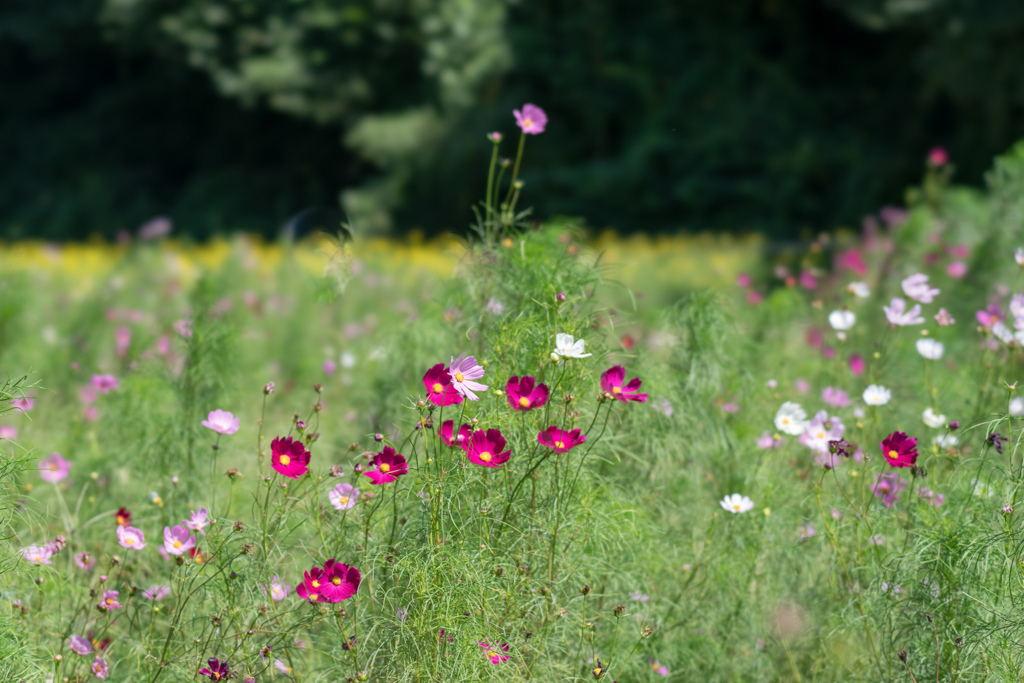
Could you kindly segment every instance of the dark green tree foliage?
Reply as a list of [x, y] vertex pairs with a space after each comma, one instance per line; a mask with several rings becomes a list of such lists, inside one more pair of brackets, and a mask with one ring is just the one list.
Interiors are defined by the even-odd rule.
[[465, 207], [483, 192], [487, 130], [515, 133], [510, 109], [532, 100], [550, 114], [548, 133], [531, 142], [524, 171], [528, 200], [542, 215], [571, 214], [623, 229], [759, 229], [781, 236], [848, 223], [885, 203], [901, 203], [904, 188], [920, 177], [924, 156], [933, 144], [950, 149], [960, 181], [979, 182], [992, 156], [1024, 134], [1024, 79], [1018, 67], [1024, 50], [1024, 4], [1011, 0], [923, 0], [909, 4], [877, 0], [738, 0], [722, 3], [680, 0], [566, 2], [562, 0], [348, 0], [219, 0], [12, 0], [0, 7], [0, 86], [5, 94], [0, 129], [0, 234], [65, 237], [115, 233], [160, 212], [173, 216], [178, 230], [199, 235], [239, 228], [272, 232], [293, 215], [311, 206], [341, 206], [359, 229], [461, 230], [472, 219]]

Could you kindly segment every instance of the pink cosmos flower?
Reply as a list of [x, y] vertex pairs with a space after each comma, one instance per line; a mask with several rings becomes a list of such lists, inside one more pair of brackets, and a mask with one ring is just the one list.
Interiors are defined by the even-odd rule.
[[324, 564], [322, 577], [324, 581], [322, 591], [327, 602], [334, 603], [351, 598], [358, 590], [361, 579], [360, 571], [354, 567], [338, 562], [332, 558]]
[[15, 399], [11, 402], [11, 406], [16, 410], [20, 412], [27, 412], [33, 409], [35, 404], [34, 398], [30, 397], [22, 397]]
[[562, 430], [553, 425], [538, 434], [538, 442], [549, 448], [552, 448], [556, 454], [564, 453], [585, 442], [586, 436], [582, 434], [580, 429], [569, 431]]
[[925, 321], [921, 315], [921, 308], [920, 304], [916, 304], [909, 310], [906, 309], [906, 302], [903, 298], [894, 297], [889, 306], [883, 306], [888, 321], [895, 326], [904, 326], [921, 324]]
[[512, 376], [506, 386], [506, 397], [511, 407], [516, 410], [526, 411], [543, 406], [549, 398], [549, 389], [544, 383], [536, 383], [535, 378], [524, 375], [521, 379], [517, 376]]
[[443, 363], [438, 363], [429, 369], [422, 379], [427, 391], [427, 399], [436, 405], [445, 406], [462, 403], [463, 399], [461, 395], [451, 387], [451, 378], [448, 374]]
[[601, 377], [601, 385], [603, 390], [610, 393], [616, 399], [624, 403], [629, 401], [644, 402], [648, 401], [648, 394], [638, 392], [642, 382], [639, 378], [633, 378], [624, 387], [625, 369], [621, 366], [614, 366], [603, 373]]
[[145, 241], [154, 240], [169, 235], [174, 227], [171, 220], [164, 216], [157, 216], [146, 221], [138, 230], [138, 235], [140, 239]]
[[173, 323], [172, 327], [181, 337], [188, 338], [193, 337], [192, 320], [180, 320]]
[[943, 308], [940, 308], [939, 312], [934, 316], [936, 321], [939, 326], [949, 326], [955, 323], [955, 319]]
[[544, 132], [548, 120], [544, 111], [535, 105], [528, 103], [523, 106], [522, 110], [514, 110], [514, 115], [517, 124], [524, 134], [536, 135]]
[[363, 473], [370, 478], [373, 485], [380, 485], [394, 481], [399, 477], [408, 473], [408, 469], [406, 459], [389, 446], [384, 446], [383, 450], [375, 455], [370, 464], [375, 467]]
[[90, 669], [94, 676], [99, 679], [106, 679], [109, 674], [109, 667], [105, 659], [98, 655], [96, 655], [94, 662], [91, 664]]
[[170, 587], [163, 585], [154, 585], [142, 592], [143, 597], [151, 601], [157, 601], [166, 598], [170, 593]]
[[478, 641], [478, 644], [482, 651], [488, 658], [491, 664], [499, 664], [509, 660], [511, 656], [507, 654], [510, 646], [506, 643], [492, 645], [484, 641]]
[[90, 552], [81, 552], [74, 555], [74, 560], [77, 566], [87, 573], [96, 565], [96, 559]]
[[18, 435], [18, 431], [16, 427], [7, 425], [0, 425], [0, 440], [15, 440]]
[[94, 406], [88, 406], [83, 412], [82, 417], [87, 421], [95, 421], [98, 417], [98, 409]]
[[118, 525], [116, 529], [116, 533], [119, 543], [123, 547], [138, 550], [145, 548], [147, 544], [145, 540], [143, 532], [135, 527]]
[[781, 438], [778, 438], [769, 431], [764, 431], [757, 440], [757, 446], [762, 449], [778, 448], [783, 442]]
[[119, 595], [119, 591], [113, 590], [108, 590], [103, 593], [100, 601], [97, 606], [104, 611], [120, 609], [123, 607], [118, 601]]
[[849, 365], [852, 373], [856, 376], [860, 376], [864, 373], [866, 364], [863, 358], [859, 354], [855, 353], [850, 356]]
[[859, 250], [855, 248], [850, 249], [837, 253], [835, 260], [836, 267], [840, 269], [845, 269], [855, 272], [860, 276], [866, 275], [867, 267]]
[[270, 598], [276, 602], [284, 599], [289, 595], [292, 589], [291, 585], [282, 583], [277, 575], [272, 577], [270, 585]]
[[906, 487], [906, 482], [897, 474], [893, 472], [878, 474], [872, 489], [875, 496], [881, 499], [883, 505], [888, 508], [893, 507], [897, 502], [899, 493]]
[[297, 595], [304, 600], [312, 602], [328, 602], [323, 594], [324, 584], [327, 580], [324, 576], [323, 568], [318, 567], [314, 567], [304, 573], [302, 581], [297, 585], [296, 590]]
[[810, 422], [804, 432], [799, 438], [800, 443], [817, 452], [829, 452], [828, 443], [842, 438], [845, 429], [840, 419], [834, 416], [830, 418], [826, 411], [819, 411]]
[[748, 292], [746, 297], [747, 301], [750, 305], [758, 305], [764, 300], [764, 295], [760, 292], [753, 290]]
[[807, 393], [810, 389], [810, 385], [808, 381], [801, 378], [797, 378], [794, 382], [795, 389], [800, 393]]
[[657, 660], [648, 659], [650, 665], [651, 665], [653, 672], [661, 676], [669, 676], [670, 672], [667, 666], [661, 665]]
[[813, 290], [818, 286], [818, 280], [810, 270], [803, 270], [800, 276], [800, 285], [806, 289]]
[[334, 374], [337, 368], [337, 364], [331, 359], [328, 359], [323, 362], [322, 367], [323, 373], [329, 376]]
[[273, 440], [271, 445], [272, 455], [272, 466], [275, 471], [286, 477], [297, 479], [308, 472], [311, 455], [300, 440], [296, 440], [291, 437], [278, 437]]
[[915, 464], [918, 454], [916, 447], [916, 439], [908, 437], [905, 433], [895, 431], [890, 434], [879, 444], [883, 455], [888, 463], [893, 467], [911, 467]]
[[487, 390], [488, 386], [481, 384], [473, 380], [482, 378], [485, 372], [482, 366], [478, 365], [474, 357], [462, 354], [456, 359], [452, 357], [448, 371], [451, 380], [451, 386], [464, 397], [475, 401], [480, 400], [474, 392]]
[[39, 462], [40, 477], [45, 481], [49, 483], [56, 483], [66, 478], [69, 474], [72, 464], [58, 453], [52, 453]]
[[291, 675], [291, 669], [280, 659], [274, 659], [274, 665], [278, 670], [281, 673], [285, 675]]
[[337, 485], [334, 489], [328, 492], [328, 497], [330, 502], [338, 511], [347, 510], [353, 507], [356, 503], [360, 494], [359, 489], [348, 483], [343, 483]]
[[929, 276], [920, 273], [909, 276], [900, 283], [904, 292], [911, 299], [924, 303], [931, 303], [936, 295], [940, 294], [940, 290], [932, 288], [928, 285]]
[[172, 527], [165, 527], [163, 548], [168, 554], [179, 556], [195, 548], [195, 539], [186, 527], [179, 525]]
[[196, 531], [205, 536], [204, 528], [210, 524], [208, 518], [209, 514], [207, 508], [200, 508], [197, 512], [190, 510], [190, 519], [183, 521], [184, 525], [191, 530]]
[[44, 546], [30, 545], [21, 550], [22, 555], [25, 560], [35, 565], [52, 564], [51, 558], [54, 552], [51, 548]]
[[126, 355], [130, 345], [131, 337], [131, 332], [129, 328], [122, 326], [117, 329], [115, 336], [116, 344], [116, 355], [119, 357], [123, 357]]
[[752, 282], [752, 278], [749, 274], [745, 273], [740, 273], [736, 279], [736, 285], [742, 288], [747, 288], [751, 286]]
[[984, 310], [977, 311], [976, 318], [980, 324], [989, 329], [990, 329], [997, 323], [1005, 320], [1005, 314], [997, 304], [991, 304]]
[[98, 374], [91, 377], [90, 384], [100, 393], [107, 393], [118, 388], [118, 382], [117, 378], [109, 374]]
[[230, 435], [235, 433], [239, 430], [240, 422], [240, 418], [236, 417], [230, 412], [218, 409], [212, 411], [208, 414], [207, 419], [201, 422], [202, 426], [212, 430], [219, 434], [226, 435]]
[[955, 279], [962, 279], [966, 274], [968, 269], [967, 264], [961, 261], [954, 261], [948, 264], [946, 271], [949, 276]]
[[826, 387], [822, 392], [822, 399], [827, 405], [838, 408], [846, 407], [852, 404], [846, 391], [831, 387]]
[[466, 424], [461, 425], [457, 434], [454, 434], [454, 420], [445, 420], [439, 430], [439, 435], [444, 443], [450, 447], [460, 446], [465, 450], [468, 440], [472, 433], [471, 427]]
[[73, 652], [79, 655], [87, 655], [91, 653], [92, 649], [92, 643], [87, 639], [81, 636], [73, 635], [70, 638], [69, 647]]
[[490, 429], [485, 431], [481, 429], [473, 433], [466, 447], [467, 458], [474, 464], [486, 467], [499, 468], [510, 459], [510, 451], [503, 451], [506, 445], [506, 441], [498, 429]]
[[945, 166], [949, 161], [949, 154], [943, 147], [936, 147], [931, 149], [927, 158], [928, 164], [934, 167], [938, 167]]

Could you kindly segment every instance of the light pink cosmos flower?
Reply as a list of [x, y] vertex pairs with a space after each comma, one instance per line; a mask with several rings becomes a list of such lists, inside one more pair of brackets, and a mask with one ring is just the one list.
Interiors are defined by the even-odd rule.
[[903, 298], [894, 297], [889, 306], [884, 306], [883, 309], [889, 322], [895, 326], [902, 326], [915, 325], [923, 323], [925, 319], [921, 315], [921, 308], [920, 304], [915, 304], [911, 309], [907, 310], [906, 306], [906, 302]]
[[322, 368], [323, 373], [329, 376], [334, 374], [337, 369], [337, 365], [332, 359], [328, 359], [323, 361]]
[[844, 390], [833, 387], [826, 387], [822, 392], [822, 399], [827, 405], [838, 408], [846, 407], [852, 404], [848, 395]]
[[146, 241], [153, 240], [169, 235], [173, 229], [173, 225], [170, 219], [164, 216], [157, 216], [149, 220], [139, 227], [138, 232], [139, 239]]
[[781, 438], [778, 438], [769, 431], [764, 431], [757, 440], [757, 446], [762, 449], [767, 449], [780, 447], [783, 442]]
[[161, 600], [170, 595], [170, 587], [163, 585], [154, 585], [142, 592], [142, 596], [147, 599], [153, 601]]
[[928, 284], [929, 276], [919, 273], [910, 276], [903, 280], [901, 284], [903, 291], [909, 298], [922, 303], [931, 303], [936, 295], [940, 294], [940, 290], [932, 288]]
[[659, 662], [655, 660], [649, 659], [649, 663], [654, 673], [661, 676], [669, 676], [670, 672], [667, 666], [663, 665]]
[[90, 384], [100, 393], [107, 393], [117, 388], [118, 386], [118, 380], [113, 375], [107, 374], [98, 374], [91, 377]]
[[99, 679], [106, 679], [109, 674], [109, 668], [105, 659], [98, 655], [96, 655], [95, 659], [90, 668], [95, 677]]
[[240, 424], [240, 418], [236, 417], [230, 412], [218, 409], [210, 412], [206, 420], [203, 420], [201, 424], [205, 427], [223, 435], [231, 435], [238, 431]]
[[348, 483], [337, 484], [335, 488], [328, 492], [328, 496], [329, 500], [336, 510], [342, 511], [352, 508], [356, 503], [360, 494], [359, 489]]
[[181, 336], [185, 338], [189, 338], [193, 336], [192, 321], [186, 319], [177, 321], [172, 325], [173, 329]]
[[115, 590], [106, 590], [103, 594], [101, 599], [97, 606], [103, 611], [119, 609], [123, 607], [118, 601], [119, 595], [119, 591]]
[[1004, 320], [1005, 315], [998, 305], [994, 304], [988, 306], [983, 310], [976, 311], [976, 318], [980, 324], [987, 328], [991, 329], [995, 324]]
[[66, 478], [69, 474], [72, 464], [58, 453], [52, 453], [39, 462], [40, 476], [43, 480], [49, 483], [56, 483]]
[[134, 527], [118, 525], [116, 532], [119, 543], [122, 547], [138, 550], [144, 549], [147, 545], [142, 531]]
[[52, 564], [52, 559], [53, 551], [51, 548], [44, 546], [31, 545], [21, 550], [22, 555], [25, 560], [35, 565]]
[[968, 270], [967, 264], [962, 261], [954, 261], [948, 264], [946, 271], [949, 276], [955, 279], [960, 279], [964, 277]]
[[208, 510], [205, 508], [201, 508], [197, 511], [190, 510], [190, 519], [182, 522], [186, 527], [194, 531], [197, 531], [205, 536], [204, 528], [210, 524], [208, 517]]
[[936, 321], [939, 326], [949, 326], [955, 323], [955, 319], [947, 312], [945, 308], [940, 308], [939, 312], [934, 316]]
[[16, 410], [20, 412], [27, 412], [33, 409], [35, 404], [35, 399], [31, 397], [22, 397], [13, 400], [10, 405]]
[[476, 361], [475, 357], [462, 354], [456, 359], [452, 358], [447, 372], [451, 378], [451, 387], [464, 397], [476, 401], [480, 399], [474, 392], [488, 390], [487, 386], [474, 381], [484, 376], [485, 371]]
[[287, 675], [291, 675], [291, 669], [280, 659], [275, 659], [274, 665], [281, 674]]
[[272, 577], [270, 588], [270, 597], [275, 601], [279, 601], [284, 599], [290, 594], [292, 587], [291, 585], [282, 583], [276, 575]]
[[179, 525], [172, 527], [165, 527], [163, 548], [170, 554], [179, 556], [184, 554], [195, 547], [195, 539], [186, 527]]
[[76, 635], [72, 635], [70, 638], [69, 647], [73, 652], [79, 655], [87, 655], [91, 653], [92, 649], [92, 643], [86, 638]]
[[830, 417], [826, 411], [819, 411], [810, 422], [804, 433], [798, 439], [800, 443], [817, 452], [829, 452], [828, 442], [841, 439], [845, 429], [840, 419], [834, 416]]
[[514, 110], [514, 115], [517, 124], [521, 129], [524, 134], [536, 135], [544, 132], [548, 120], [545, 112], [540, 108], [530, 103], [526, 103], [521, 110]]
[[16, 439], [18, 435], [18, 431], [15, 427], [7, 425], [0, 425], [0, 439], [8, 440], [12, 440]]
[[87, 573], [96, 565], [96, 558], [90, 552], [84, 551], [74, 555], [74, 560], [77, 566]]
[[116, 353], [118, 357], [124, 357], [127, 353], [130, 346], [131, 336], [131, 330], [127, 327], [122, 326], [117, 329], [115, 337], [116, 339]]

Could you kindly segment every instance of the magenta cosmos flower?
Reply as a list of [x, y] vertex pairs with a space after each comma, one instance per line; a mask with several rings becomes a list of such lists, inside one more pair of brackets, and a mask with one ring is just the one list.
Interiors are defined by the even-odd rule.
[[97, 654], [94, 661], [90, 667], [91, 671], [96, 678], [105, 679], [109, 676], [109, 667], [105, 659], [98, 655]]
[[474, 464], [486, 467], [499, 468], [510, 459], [510, 451], [503, 451], [507, 442], [498, 429], [490, 429], [485, 431], [480, 429], [474, 432], [466, 446], [467, 458]]
[[375, 455], [370, 464], [376, 467], [363, 473], [370, 478], [373, 485], [379, 485], [395, 481], [398, 477], [408, 473], [407, 463], [403, 455], [396, 453], [394, 449], [388, 446], [384, 446], [383, 450]]
[[118, 601], [119, 595], [119, 591], [113, 590], [108, 590], [103, 593], [100, 601], [97, 606], [104, 611], [119, 609], [123, 607]]
[[33, 409], [35, 404], [34, 398], [30, 397], [22, 397], [16, 399], [11, 402], [12, 407], [19, 412], [27, 412]]
[[147, 546], [143, 532], [135, 527], [117, 525], [116, 534], [120, 545], [123, 547], [137, 550], [141, 550]]
[[558, 454], [564, 453], [585, 442], [586, 438], [582, 433], [580, 429], [569, 431], [561, 430], [555, 426], [551, 426], [546, 430], [540, 432], [538, 436], [538, 441], [543, 445], [554, 450]]
[[205, 527], [209, 526], [208, 511], [206, 508], [200, 508], [198, 512], [190, 510], [190, 519], [182, 522], [188, 528], [194, 531], [197, 531], [205, 536]]
[[92, 650], [92, 644], [88, 639], [77, 635], [72, 635], [70, 638], [69, 647], [73, 652], [79, 655], [88, 655]]
[[240, 424], [240, 418], [236, 417], [230, 412], [218, 409], [210, 412], [206, 420], [203, 420], [201, 424], [205, 427], [223, 435], [231, 435], [238, 431]]
[[199, 670], [199, 675], [206, 676], [212, 681], [228, 681], [230, 674], [227, 660], [221, 661], [216, 658], [210, 658], [207, 663], [208, 667]]
[[90, 381], [93, 387], [100, 393], [107, 393], [118, 388], [118, 382], [117, 378], [109, 374], [96, 374], [98, 375], [93, 375]]
[[918, 454], [916, 447], [916, 439], [909, 437], [904, 433], [897, 431], [890, 434], [879, 444], [886, 461], [893, 467], [911, 467], [915, 464]]
[[179, 525], [172, 527], [165, 527], [164, 534], [164, 542], [163, 547], [166, 552], [172, 555], [182, 555], [195, 547], [195, 539], [186, 527]]
[[639, 378], [634, 378], [624, 385], [625, 371], [622, 366], [614, 366], [603, 373], [601, 377], [601, 387], [615, 398], [625, 403], [629, 401], [644, 402], [648, 401], [648, 393], [637, 393], [642, 383]]
[[535, 378], [528, 376], [520, 377], [514, 376], [506, 384], [506, 396], [509, 403], [515, 410], [526, 411], [543, 406], [549, 398], [549, 389], [544, 383], [536, 383]]
[[290, 478], [297, 479], [309, 471], [310, 453], [299, 440], [295, 440], [291, 437], [278, 437], [273, 440], [271, 445], [272, 455], [272, 468], [282, 475]]
[[476, 401], [480, 398], [473, 392], [486, 390], [489, 386], [473, 381], [483, 377], [485, 372], [482, 366], [477, 364], [475, 357], [462, 354], [457, 358], [452, 358], [448, 369], [448, 373], [452, 382], [451, 386], [465, 398]]
[[40, 476], [44, 481], [51, 483], [56, 483], [66, 478], [69, 474], [71, 467], [71, 462], [62, 457], [59, 453], [52, 453], [39, 462]]
[[313, 602], [324, 602], [335, 603], [352, 597], [357, 592], [361, 579], [360, 572], [355, 568], [338, 562], [332, 558], [326, 562], [323, 567], [314, 567], [304, 573], [303, 581], [296, 589], [296, 593], [303, 599]]
[[508, 655], [509, 647], [507, 643], [503, 643], [499, 646], [498, 644], [490, 644], [484, 641], [478, 641], [481, 650], [488, 658], [491, 664], [499, 664], [509, 660], [511, 655]]
[[439, 429], [439, 435], [444, 443], [450, 447], [459, 446], [465, 449], [472, 432], [470, 426], [465, 424], [461, 425], [456, 435], [454, 432], [454, 420], [446, 420]]
[[352, 508], [356, 503], [360, 494], [359, 489], [348, 483], [343, 483], [337, 485], [334, 489], [328, 492], [328, 496], [329, 500], [336, 510], [342, 511]]
[[514, 110], [514, 115], [517, 124], [524, 134], [536, 135], [544, 132], [548, 120], [544, 111], [539, 107], [530, 103], [526, 103], [521, 110]]
[[438, 363], [429, 369], [423, 378], [424, 385], [427, 390], [427, 399], [439, 406], [444, 406], [461, 403], [463, 398], [451, 385], [451, 379], [443, 363]]

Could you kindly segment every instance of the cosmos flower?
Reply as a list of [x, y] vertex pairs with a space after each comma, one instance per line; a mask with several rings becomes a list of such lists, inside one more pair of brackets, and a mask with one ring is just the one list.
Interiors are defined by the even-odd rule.
[[846, 290], [858, 298], [867, 298], [870, 294], [870, 288], [865, 282], [851, 282], [846, 286]]
[[667, 666], [661, 664], [656, 660], [648, 659], [650, 665], [654, 673], [661, 676], [669, 676], [670, 672]]
[[22, 555], [25, 560], [35, 565], [52, 564], [52, 560], [53, 550], [45, 546], [30, 545], [21, 550]]
[[220, 661], [216, 658], [210, 658], [207, 662], [208, 668], [199, 669], [199, 675], [208, 677], [212, 681], [227, 681], [231, 675], [229, 669], [227, 660]]
[[292, 589], [291, 585], [285, 584], [278, 579], [280, 578], [276, 575], [272, 577], [269, 591], [271, 599], [276, 602], [285, 599]]
[[514, 376], [506, 383], [506, 397], [511, 407], [518, 411], [526, 411], [543, 406], [549, 398], [549, 389], [544, 383], [536, 383], [535, 377], [523, 376], [520, 380], [519, 376]]
[[322, 593], [327, 602], [334, 603], [351, 598], [358, 590], [361, 580], [360, 571], [354, 567], [338, 562], [333, 558], [324, 563], [322, 578], [324, 582]]
[[503, 451], [507, 442], [498, 429], [490, 429], [485, 431], [481, 429], [473, 433], [466, 447], [467, 458], [474, 464], [492, 468], [499, 468], [510, 459], [510, 451]]
[[773, 435], [770, 431], [764, 431], [756, 441], [758, 448], [765, 449], [776, 448], [782, 445], [783, 441], [777, 435]]
[[904, 433], [897, 431], [888, 435], [879, 445], [886, 460], [893, 468], [912, 467], [916, 462], [918, 455], [916, 448], [917, 439], [909, 437]]
[[522, 110], [514, 110], [513, 113], [517, 124], [524, 134], [536, 135], [544, 132], [548, 120], [545, 112], [539, 107], [530, 103], [523, 104]]
[[27, 412], [33, 409], [35, 404], [35, 399], [31, 397], [21, 397], [13, 400], [11, 403], [12, 407], [19, 412]]
[[147, 545], [142, 531], [134, 527], [118, 525], [116, 529], [116, 533], [119, 543], [123, 547], [138, 550], [144, 549]]
[[897, 297], [892, 299], [890, 306], [883, 306], [888, 321], [895, 326], [902, 326], [915, 325], [923, 323], [925, 319], [921, 315], [921, 308], [920, 304], [916, 304], [909, 310], [906, 309], [906, 300]]
[[423, 382], [427, 392], [427, 399], [439, 406], [445, 406], [462, 403], [463, 399], [461, 395], [451, 387], [451, 379], [443, 363], [438, 363], [430, 368], [423, 377]]
[[926, 359], [931, 360], [937, 360], [941, 358], [944, 352], [944, 345], [939, 341], [929, 338], [921, 338], [916, 341], [915, 345], [919, 354]]
[[483, 377], [485, 372], [482, 366], [478, 365], [474, 357], [462, 354], [457, 358], [452, 358], [449, 366], [448, 373], [452, 381], [451, 386], [463, 397], [475, 401], [479, 400], [475, 392], [488, 390], [488, 386], [474, 381]]
[[97, 606], [102, 610], [105, 611], [120, 609], [123, 607], [118, 601], [119, 595], [119, 591], [113, 590], [105, 590]]
[[95, 677], [101, 679], [106, 679], [109, 674], [109, 667], [105, 659], [98, 655], [96, 655], [93, 663], [91, 664], [90, 669]]
[[190, 510], [190, 519], [183, 521], [184, 525], [191, 530], [196, 531], [205, 536], [205, 527], [209, 526], [208, 511], [206, 508], [201, 508], [197, 511]]
[[86, 572], [90, 571], [96, 563], [96, 558], [90, 552], [81, 552], [74, 555], [74, 560], [77, 566]]
[[552, 360], [557, 360], [561, 358], [584, 358], [589, 357], [593, 354], [584, 353], [584, 349], [585, 343], [583, 339], [574, 340], [573, 336], [565, 333], [558, 333], [556, 336], [556, 343], [555, 348], [552, 354]]
[[348, 483], [340, 483], [335, 488], [328, 492], [328, 497], [331, 504], [339, 511], [347, 510], [353, 507], [356, 503], [360, 494], [359, 489]]
[[822, 392], [822, 398], [823, 402], [832, 407], [842, 408], [851, 405], [848, 393], [835, 387], [826, 387]]
[[929, 407], [923, 412], [922, 417], [923, 422], [930, 428], [942, 428], [946, 426], [947, 420], [945, 415], [936, 414], [934, 410]]
[[506, 654], [509, 650], [509, 645], [503, 642], [500, 646], [496, 643], [493, 645], [485, 641], [478, 641], [478, 644], [482, 651], [489, 660], [491, 664], [499, 664], [509, 660], [511, 655]]
[[799, 404], [792, 402], [786, 402], [781, 406], [774, 419], [774, 424], [779, 431], [795, 436], [801, 435], [805, 430], [808, 424], [806, 413]]
[[875, 496], [881, 499], [882, 504], [887, 508], [893, 507], [896, 503], [898, 499], [898, 495], [906, 486], [906, 482], [897, 474], [893, 472], [878, 474], [872, 489]]
[[309, 472], [310, 452], [306, 449], [301, 440], [296, 440], [291, 437], [278, 437], [273, 440], [271, 445], [272, 455], [272, 468], [283, 476], [296, 479]]
[[86, 638], [77, 635], [73, 635], [70, 637], [69, 648], [76, 654], [84, 656], [90, 654], [92, 651], [92, 643]]
[[195, 539], [186, 527], [179, 525], [172, 527], [165, 527], [164, 534], [164, 542], [163, 547], [166, 552], [172, 555], [182, 555], [195, 547]]
[[92, 376], [90, 382], [97, 392], [102, 393], [107, 393], [118, 388], [118, 379], [112, 375], [106, 374], [98, 374]]
[[375, 467], [366, 471], [364, 475], [370, 478], [373, 485], [380, 485], [394, 481], [399, 477], [408, 473], [407, 462], [403, 455], [396, 453], [394, 449], [389, 446], [384, 446], [383, 450], [375, 455], [370, 464]]
[[238, 431], [240, 424], [240, 418], [236, 417], [230, 412], [217, 409], [212, 411], [208, 415], [207, 419], [202, 421], [201, 425], [223, 435], [231, 435]]
[[902, 281], [901, 285], [904, 292], [909, 298], [922, 303], [931, 303], [941, 291], [928, 285], [929, 276], [919, 273], [910, 276]]
[[582, 434], [580, 429], [569, 431], [562, 430], [553, 425], [538, 434], [538, 442], [549, 448], [552, 448], [556, 454], [564, 453], [585, 442], [586, 436]]
[[141, 593], [143, 597], [151, 601], [157, 601], [166, 598], [170, 593], [170, 587], [163, 585], [153, 585]]
[[948, 312], [945, 308], [940, 308], [939, 312], [934, 317], [939, 326], [949, 326], [955, 323], [955, 319]]
[[852, 311], [846, 310], [835, 310], [829, 314], [828, 319], [831, 326], [838, 331], [845, 331], [851, 329], [855, 323], [856, 317]]
[[865, 369], [865, 361], [859, 354], [855, 353], [850, 356], [849, 365], [852, 373], [856, 376], [861, 376]]
[[1005, 315], [998, 305], [993, 304], [988, 306], [983, 310], [976, 311], [976, 318], [980, 324], [987, 328], [991, 329], [995, 324], [1005, 319]]
[[125, 508], [121, 506], [115, 514], [115, 520], [119, 526], [130, 526], [131, 522], [131, 512]]
[[719, 502], [722, 508], [734, 514], [744, 513], [753, 509], [754, 505], [753, 501], [747, 497], [737, 493], [725, 496], [725, 498]]
[[64, 458], [58, 453], [51, 453], [39, 463], [40, 477], [45, 481], [51, 483], [56, 483], [66, 478], [69, 474], [72, 463]]
[[446, 420], [439, 429], [439, 435], [444, 443], [450, 447], [459, 446], [465, 449], [468, 440], [472, 432], [471, 426], [465, 424], [461, 425], [457, 434], [454, 434], [454, 420]]
[[949, 161], [949, 154], [943, 147], [934, 147], [929, 153], [927, 158], [928, 164], [934, 167], [938, 167], [945, 166]]
[[819, 411], [810, 422], [800, 438], [801, 443], [813, 450], [820, 453], [827, 452], [829, 448], [829, 442], [840, 440], [845, 430], [844, 425], [838, 417], [829, 417], [826, 411]]
[[624, 403], [631, 401], [644, 402], [648, 401], [648, 394], [638, 392], [642, 382], [639, 378], [634, 377], [627, 384], [623, 385], [625, 377], [625, 369], [621, 366], [614, 366], [603, 373], [601, 377], [601, 385], [603, 390], [610, 393], [616, 399]]
[[878, 385], [869, 385], [864, 391], [862, 396], [865, 403], [869, 405], [886, 405], [891, 399], [891, 392], [885, 387]]
[[18, 431], [16, 427], [7, 425], [0, 425], [0, 440], [12, 440], [16, 439], [18, 435]]

